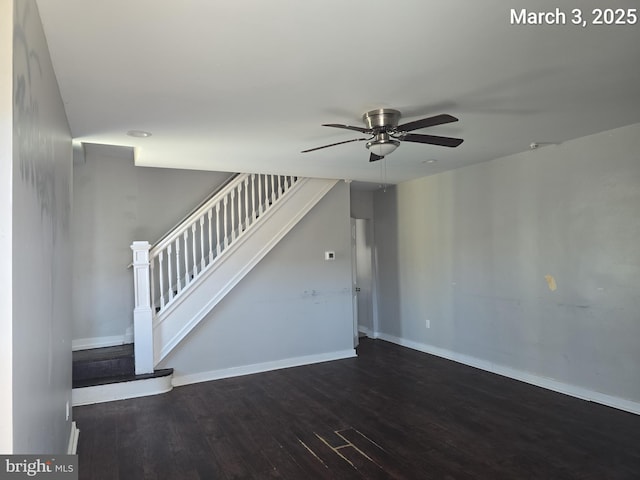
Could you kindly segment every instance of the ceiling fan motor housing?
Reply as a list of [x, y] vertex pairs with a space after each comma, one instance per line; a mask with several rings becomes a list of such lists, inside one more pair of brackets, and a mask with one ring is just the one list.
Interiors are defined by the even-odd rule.
[[363, 121], [367, 129], [370, 129], [377, 133], [379, 131], [388, 131], [392, 130], [397, 126], [401, 116], [401, 112], [393, 109], [376, 109], [363, 114]]

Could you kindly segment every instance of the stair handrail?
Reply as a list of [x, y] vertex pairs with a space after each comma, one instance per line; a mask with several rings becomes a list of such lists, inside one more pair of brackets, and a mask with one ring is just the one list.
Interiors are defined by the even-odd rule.
[[158, 252], [162, 250], [184, 233], [187, 229], [213, 206], [225, 197], [240, 184], [251, 174], [244, 174], [237, 174], [218, 190], [207, 200], [206, 200], [197, 207], [179, 223], [161, 237], [161, 239], [152, 246], [150, 253], [152, 259]]
[[217, 195], [223, 191], [228, 185], [238, 177], [242, 173], [233, 173], [222, 182], [215, 190], [210, 193], [188, 213], [172, 227], [159, 238], [151, 245], [157, 245], [161, 242], [176, 229], [180, 228], [185, 222], [189, 222], [200, 209]]
[[253, 225], [298, 183], [299, 177], [270, 174], [239, 174], [171, 231], [157, 244], [149, 247], [149, 253], [151, 306], [154, 318], [158, 315], [186, 291], [197, 278], [213, 265], [228, 248], [252, 229]]

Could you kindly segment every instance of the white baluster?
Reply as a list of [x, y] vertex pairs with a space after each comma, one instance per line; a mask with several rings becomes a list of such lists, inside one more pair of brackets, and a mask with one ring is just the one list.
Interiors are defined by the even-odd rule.
[[245, 229], [248, 228], [249, 224], [249, 210], [250, 212], [249, 203], [249, 178], [248, 176], [245, 180], [244, 188], [245, 194]]
[[281, 180], [282, 178], [279, 174], [277, 177], [277, 197], [278, 199], [281, 197], [282, 193], [282, 189]]
[[156, 313], [155, 294], [155, 276], [154, 272], [155, 268], [155, 258], [152, 258], [150, 262], [150, 276], [151, 304], [152, 314], [154, 317]]
[[230, 210], [231, 218], [231, 240], [234, 241], [236, 236], [236, 231], [235, 224], [236, 226], [235, 217], [235, 203], [236, 189], [231, 190], [231, 206]]
[[264, 211], [264, 201], [262, 193], [263, 191], [263, 182], [262, 180], [263, 176], [259, 175], [258, 176], [258, 204], [260, 216]]
[[222, 239], [220, 235], [221, 234], [220, 229], [220, 203], [219, 201], [216, 205], [216, 236], [215, 234], [216, 240], [216, 256], [220, 256], [221, 250]]
[[188, 260], [189, 256], [188, 251], [188, 245], [189, 231], [185, 230], [183, 234], [184, 248], [184, 254], [183, 252], [185, 271], [185, 287], [190, 283], [191, 279], [189, 272], [189, 264]]
[[242, 197], [243, 186], [241, 182], [238, 186], [237, 205], [237, 216], [236, 223], [237, 227], [236, 230], [238, 237], [242, 232], [242, 201], [243, 195]]
[[204, 215], [200, 217], [200, 240], [201, 260], [201, 264], [200, 271], [204, 270], [205, 266], [205, 254], [204, 247], [205, 249], [204, 240], [204, 225], [205, 217]]
[[172, 284], [172, 244], [169, 244], [167, 248], [167, 279], [169, 290], [169, 300], [172, 300], [174, 296], [174, 290]]
[[252, 208], [252, 212], [251, 216], [253, 222], [257, 218], [256, 199], [256, 175], [252, 173], [251, 178], [251, 182], [252, 186], [251, 193], [252, 203], [251, 201]]
[[212, 220], [213, 210], [211, 207], [208, 211], [208, 230], [209, 252], [209, 263], [210, 265], [213, 261], [213, 256], [212, 229]]
[[182, 288], [182, 285], [180, 271], [180, 263], [181, 259], [180, 254], [180, 237], [179, 237], [175, 239], [176, 259], [176, 275], [177, 291], [180, 292]]
[[163, 276], [164, 278], [163, 263], [164, 251], [160, 250], [158, 258], [159, 262], [159, 271], [160, 301], [160, 305], [161, 309], [164, 308], [165, 304], [164, 289], [164, 285]]
[[229, 243], [228, 230], [228, 201], [229, 197], [228, 195], [224, 197], [223, 225], [224, 227], [224, 245], [225, 249], [227, 247]]
[[275, 176], [274, 175], [270, 175], [271, 179], [271, 204], [275, 203], [276, 197], [275, 178]]
[[196, 235], [196, 223], [192, 224], [192, 246], [193, 268], [193, 275], [194, 279], [196, 277], [198, 272], [197, 269], [197, 256]]

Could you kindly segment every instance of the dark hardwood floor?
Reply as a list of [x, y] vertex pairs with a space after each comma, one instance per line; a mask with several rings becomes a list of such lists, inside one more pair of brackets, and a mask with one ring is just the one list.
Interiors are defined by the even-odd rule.
[[590, 479], [640, 479], [640, 416], [569, 397], [378, 340], [363, 340], [356, 358], [180, 387], [164, 395], [74, 408], [74, 416], [81, 431], [78, 446], [80, 479], [382, 479]]

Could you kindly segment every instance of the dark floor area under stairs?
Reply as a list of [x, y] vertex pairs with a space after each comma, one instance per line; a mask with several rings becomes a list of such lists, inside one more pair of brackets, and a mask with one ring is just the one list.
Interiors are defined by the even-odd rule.
[[133, 344], [125, 344], [116, 346], [75, 351], [73, 353], [73, 388], [79, 388], [155, 378], [167, 376], [173, 374], [173, 369], [161, 369], [149, 374], [135, 375], [135, 361]]

